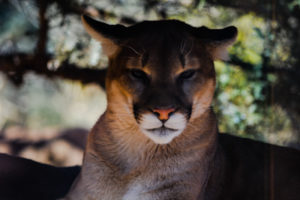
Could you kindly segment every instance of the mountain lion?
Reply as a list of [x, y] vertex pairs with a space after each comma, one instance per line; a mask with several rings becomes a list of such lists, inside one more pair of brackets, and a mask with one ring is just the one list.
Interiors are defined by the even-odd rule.
[[[228, 199], [222, 194], [230, 193], [225, 187], [231, 183], [236, 183], [236, 191], [243, 192], [237, 188], [242, 185], [243, 178], [247, 180], [248, 170], [243, 177], [244, 171], [237, 166], [228, 164], [225, 162], [236, 157], [226, 157], [231, 147], [230, 141], [228, 147], [219, 145], [217, 122], [211, 105], [216, 83], [214, 65], [214, 60], [227, 58], [226, 48], [230, 46], [235, 40], [237, 35], [237, 29], [232, 26], [222, 29], [211, 29], [204, 27], [197, 28], [176, 20], [150, 21], [145, 21], [129, 27], [118, 25], [109, 25], [95, 20], [87, 16], [83, 16], [82, 21], [85, 28], [92, 37], [101, 42], [104, 53], [109, 57], [109, 63], [106, 86], [108, 104], [105, 112], [99, 119], [89, 134], [81, 172], [65, 199], [134, 200], [203, 200]], [[231, 175], [230, 166], [242, 175], [240, 176]], [[242, 192], [240, 199], [245, 199]], [[226, 144], [226, 138], [221, 141]], [[233, 163], [239, 161], [238, 157]], [[256, 162], [250, 158], [250, 162]], [[255, 187], [254, 184], [248, 187]]]

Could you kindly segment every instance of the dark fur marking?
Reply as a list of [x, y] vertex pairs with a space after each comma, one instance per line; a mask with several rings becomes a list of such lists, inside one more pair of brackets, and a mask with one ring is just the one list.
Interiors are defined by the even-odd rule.
[[182, 54], [180, 54], [179, 56], [180, 64], [181, 62], [183, 69], [185, 66], [186, 61], [185, 60], [185, 56]]
[[142, 67], [146, 67], [145, 66], [147, 63], [149, 59], [149, 54], [148, 53], [144, 53], [142, 56], [141, 63], [142, 61]]

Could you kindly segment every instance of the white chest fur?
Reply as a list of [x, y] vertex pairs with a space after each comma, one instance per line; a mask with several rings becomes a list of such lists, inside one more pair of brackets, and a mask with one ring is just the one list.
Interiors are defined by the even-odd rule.
[[136, 183], [134, 184], [133, 184], [129, 187], [127, 191], [123, 197], [122, 200], [146, 200], [149, 198], [145, 197], [147, 196], [142, 194], [145, 193], [145, 190], [143, 186], [141, 185], [143, 184]]

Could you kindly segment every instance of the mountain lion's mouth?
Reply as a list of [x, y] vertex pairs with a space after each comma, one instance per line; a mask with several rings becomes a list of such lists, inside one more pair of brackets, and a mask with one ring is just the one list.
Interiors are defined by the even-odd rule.
[[152, 132], [155, 134], [157, 134], [157, 133], [161, 135], [166, 135], [171, 133], [174, 132], [178, 131], [178, 129], [174, 129], [163, 126], [162, 126], [158, 128], [146, 129], [147, 131]]

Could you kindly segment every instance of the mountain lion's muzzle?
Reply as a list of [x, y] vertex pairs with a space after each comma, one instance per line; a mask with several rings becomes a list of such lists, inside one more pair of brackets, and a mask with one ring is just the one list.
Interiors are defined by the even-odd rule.
[[155, 142], [160, 144], [164, 144], [169, 142], [175, 137], [179, 135], [184, 129], [190, 117], [192, 110], [191, 102], [188, 102], [183, 92], [181, 95], [179, 92], [173, 91], [170, 88], [172, 87], [171, 84], [165, 84], [165, 86], [161, 86], [161, 88], [156, 90], [146, 90], [153, 94], [142, 94], [137, 102], [135, 102], [133, 107], [134, 111], [135, 118], [141, 129], [144, 134], [145, 134]]

